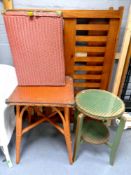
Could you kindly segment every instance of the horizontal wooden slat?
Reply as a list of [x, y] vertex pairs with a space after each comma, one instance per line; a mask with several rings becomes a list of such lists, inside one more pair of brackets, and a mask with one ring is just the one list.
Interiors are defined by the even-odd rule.
[[102, 71], [103, 70], [103, 66], [74, 66], [74, 70], [77, 71], [77, 70], [90, 71]]
[[80, 46], [76, 46], [75, 49], [76, 52], [97, 52], [101, 53], [105, 52], [105, 47], [92, 47]]
[[109, 24], [77, 24], [76, 26], [76, 30], [88, 30], [101, 31], [105, 31], [109, 30]]
[[101, 75], [95, 75], [81, 74], [74, 74], [73, 77], [75, 79], [80, 79], [93, 80], [100, 80], [101, 79]]
[[88, 83], [80, 82], [82, 83], [78, 82], [74, 82], [74, 86], [76, 87], [80, 87], [93, 88], [99, 88], [100, 87], [100, 83]]
[[[123, 9], [123, 7], [120, 7], [119, 10], [65, 10], [61, 9], [60, 11], [62, 11], [64, 19], [65, 18], [116, 18], [120, 19], [122, 15]], [[29, 8], [24, 9], [21, 8], [17, 9], [11, 9], [8, 11], [36, 11], [34, 12], [39, 11], [58, 11], [57, 9], [53, 9], [53, 10], [49, 9], [31, 8], [33, 9]]]
[[107, 37], [105, 36], [76, 36], [76, 41], [84, 41], [82, 42], [86, 41], [89, 42], [87, 41], [100, 42], [106, 42], [107, 41]]
[[87, 10], [89, 11], [85, 10], [75, 10], [71, 15], [70, 10], [63, 10], [63, 17], [66, 18], [120, 18], [121, 16], [121, 12], [122, 14], [121, 10]]
[[75, 57], [74, 60], [74, 62], [89, 62], [90, 64], [90, 62], [94, 63], [95, 62], [100, 63], [104, 61], [104, 57]]

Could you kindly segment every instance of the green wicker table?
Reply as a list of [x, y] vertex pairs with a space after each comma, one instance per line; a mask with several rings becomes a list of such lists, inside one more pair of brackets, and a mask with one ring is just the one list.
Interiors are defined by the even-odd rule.
[[[125, 120], [122, 116], [123, 112], [124, 112], [125, 108], [124, 104], [120, 98], [111, 93], [107, 91], [103, 90], [89, 89], [91, 90], [84, 90], [77, 94], [76, 97], [76, 106], [79, 114], [77, 117], [76, 131], [74, 149], [74, 153], [73, 160], [75, 161], [76, 157], [81, 141], [84, 141], [89, 143], [98, 144], [106, 144], [111, 148], [110, 159], [110, 164], [113, 165], [116, 153], [122, 134], [125, 124]], [[120, 118], [120, 123], [116, 131], [116, 134], [112, 144], [109, 143], [109, 132], [107, 127], [105, 123], [109, 120], [114, 119], [116, 118]], [[91, 117], [87, 120], [82, 120], [87, 117]]]

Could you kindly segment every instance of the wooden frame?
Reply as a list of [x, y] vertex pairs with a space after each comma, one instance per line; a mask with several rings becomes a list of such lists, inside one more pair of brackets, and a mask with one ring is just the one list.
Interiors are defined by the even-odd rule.
[[120, 84], [118, 94], [120, 97], [121, 95], [124, 84], [125, 80], [129, 65], [131, 57], [131, 37], [130, 40], [129, 45], [126, 57], [124, 66], [123, 70]]
[[4, 9], [13, 9], [13, 7], [14, 9], [13, 0], [3, 0], [3, 5]]
[[127, 59], [127, 54], [130, 41], [131, 37], [131, 6], [130, 6], [128, 19], [127, 22], [125, 33], [122, 46], [121, 53], [119, 61], [117, 70], [115, 79], [113, 89], [113, 93], [117, 95], [118, 95], [118, 93], [120, 94], [121, 89], [119, 88], [122, 88], [121, 84], [124, 80], [123, 81], [122, 75], [123, 77], [125, 73], [124, 72], [125, 64], [128, 64], [125, 62], [129, 62], [125, 60]]

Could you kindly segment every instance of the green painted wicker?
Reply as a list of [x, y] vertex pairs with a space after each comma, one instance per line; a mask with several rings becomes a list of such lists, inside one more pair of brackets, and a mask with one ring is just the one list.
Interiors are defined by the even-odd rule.
[[107, 128], [103, 123], [103, 122], [95, 120], [89, 120], [83, 124], [82, 131], [82, 136], [81, 136], [84, 141], [94, 144], [100, 144], [107, 143], [109, 136], [109, 132]]
[[[113, 165], [115, 158], [117, 149], [119, 145], [122, 134], [124, 129], [125, 123], [125, 119], [122, 115], [125, 109], [125, 108], [124, 104], [120, 98], [109, 92], [104, 90], [99, 90], [91, 89], [89, 90], [84, 90], [77, 94], [76, 99], [76, 105], [78, 110], [77, 113], [76, 111], [77, 119], [76, 128], [75, 140], [74, 147], [74, 153], [73, 158], [74, 162], [76, 160], [77, 152], [78, 152], [81, 141], [83, 140], [87, 142], [95, 144], [99, 144], [106, 143], [111, 148], [110, 159], [110, 164]], [[120, 117], [120, 123], [116, 131], [116, 135], [115, 136], [112, 143], [108, 143], [109, 133], [103, 121], [106, 121], [112, 119]], [[93, 120], [84, 120], [87, 116], [91, 118], [93, 118]], [[78, 116], [78, 111], [79, 111], [80, 112]]]
[[84, 114], [96, 119], [105, 120], [116, 118], [117, 118], [122, 115], [123, 111], [124, 113], [125, 108], [124, 104], [120, 98], [109, 92], [104, 90], [98, 90], [92, 89], [90, 90], [84, 90], [77, 94], [76, 99], [76, 105], [79, 111], [83, 113]]

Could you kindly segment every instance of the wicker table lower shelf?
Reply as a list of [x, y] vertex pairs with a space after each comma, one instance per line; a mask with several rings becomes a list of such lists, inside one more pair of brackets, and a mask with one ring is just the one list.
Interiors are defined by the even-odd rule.
[[82, 139], [86, 142], [88, 142], [94, 144], [103, 144], [108, 142], [109, 134], [109, 132], [107, 128], [103, 122], [95, 120], [89, 120], [83, 124], [82, 135]]

